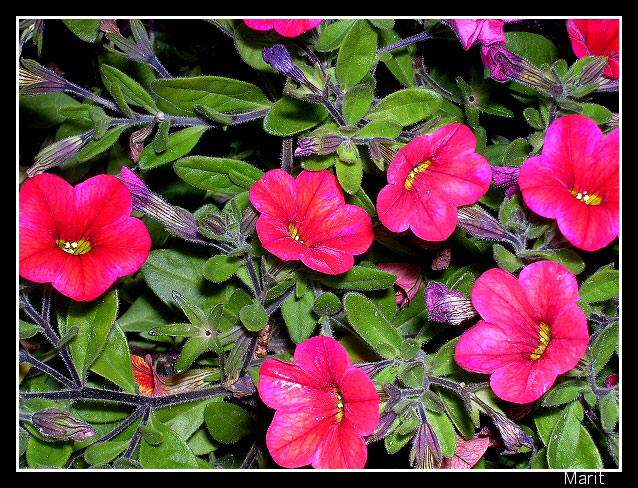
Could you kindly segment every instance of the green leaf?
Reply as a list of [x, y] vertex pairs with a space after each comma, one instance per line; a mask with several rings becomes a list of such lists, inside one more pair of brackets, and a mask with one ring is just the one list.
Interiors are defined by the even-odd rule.
[[187, 154], [192, 150], [208, 127], [206, 126], [193, 126], [178, 131], [168, 136], [166, 143], [166, 149], [162, 152], [158, 154], [155, 149], [154, 144], [149, 144], [142, 152], [138, 164], [141, 169], [151, 169], [176, 160]]
[[184, 78], [158, 79], [151, 84], [153, 92], [176, 107], [195, 115], [195, 106], [200, 105], [216, 112], [227, 114], [235, 114], [271, 108], [272, 104], [258, 87], [249, 83], [229, 78], [217, 76], [195, 76]]
[[[235, 159], [199, 156], [188, 156], [177, 161], [174, 165], [174, 169], [178, 176], [186, 182], [195, 187], [225, 195], [234, 195], [245, 191], [251, 186], [246, 187], [249, 181], [256, 182], [263, 176], [264, 172], [245, 162]], [[241, 174], [243, 187], [238, 185], [233, 181], [240, 181], [236, 174]], [[228, 175], [233, 171], [233, 179]]]
[[422, 88], [406, 88], [395, 92], [385, 97], [376, 105], [372, 108], [365, 117], [370, 120], [386, 120], [397, 123], [403, 126], [407, 126], [418, 122], [424, 119], [436, 111], [440, 106], [442, 102], [441, 96], [431, 90]]
[[595, 373], [599, 373], [607, 363], [613, 354], [618, 349], [619, 341], [619, 324], [616, 322], [606, 327], [598, 336], [593, 343], [591, 348], [593, 361], [593, 368]]
[[351, 165], [339, 159], [337, 159], [335, 164], [337, 177], [342, 189], [347, 193], [351, 195], [356, 193], [360, 189], [363, 176], [363, 170], [361, 158], [357, 158]]
[[206, 263], [203, 272], [204, 277], [209, 280], [216, 283], [222, 282], [227, 280], [234, 275], [237, 270], [242, 263], [242, 259], [237, 257], [231, 257], [224, 255], [217, 255], [210, 258]]
[[355, 136], [356, 139], [368, 139], [379, 138], [396, 139], [399, 135], [403, 127], [399, 123], [385, 119], [371, 120], [369, 123], [359, 130]]
[[287, 137], [311, 128], [322, 122], [328, 115], [328, 110], [323, 106], [318, 104], [307, 102], [289, 96], [285, 96], [274, 104], [263, 120], [263, 126], [265, 131], [271, 135]]
[[358, 19], [348, 31], [343, 40], [339, 49], [335, 72], [337, 78], [345, 91], [363, 79], [373, 65], [376, 57], [377, 41], [377, 34], [366, 19]]
[[234, 41], [237, 52], [243, 60], [250, 66], [258, 70], [274, 73], [278, 72], [274, 68], [264, 61], [262, 56], [263, 48], [267, 47], [271, 47], [275, 44], [282, 42], [282, 37], [277, 34], [274, 30], [266, 31], [259, 31], [249, 28], [245, 23], [241, 22], [234, 30]]
[[576, 399], [580, 395], [590, 389], [590, 388], [586, 381], [577, 379], [569, 379], [552, 387], [542, 398], [542, 406], [554, 406], [566, 404]]
[[158, 108], [149, 93], [136, 81], [131, 78], [126, 74], [114, 67], [104, 64], [100, 68], [103, 81], [107, 90], [112, 91], [111, 84], [117, 84], [126, 103], [138, 106], [143, 108], [149, 113], [154, 114], [158, 112]]
[[524, 266], [524, 263], [517, 257], [500, 244], [494, 244], [493, 249], [493, 255], [494, 259], [499, 267], [509, 272], [513, 272], [519, 269]]
[[355, 125], [366, 114], [373, 100], [373, 87], [366, 83], [360, 83], [353, 86], [345, 93], [343, 101], [343, 113], [345, 121], [349, 125]]
[[132, 393], [136, 393], [136, 383], [133, 373], [129, 346], [125, 335], [117, 323], [114, 323], [103, 351], [93, 364], [90, 369], [96, 373], [111, 381], [115, 384], [123, 389]]
[[600, 410], [600, 418], [602, 427], [605, 432], [613, 432], [619, 419], [618, 391], [612, 391], [599, 400]]
[[114, 459], [126, 449], [130, 442], [128, 441], [105, 441], [90, 445], [86, 450], [84, 454], [84, 458], [87, 463], [93, 465], [107, 463], [111, 462]]
[[611, 269], [604, 269], [595, 273], [583, 282], [579, 290], [580, 299], [589, 302], [598, 302], [607, 300], [616, 297], [619, 293], [619, 271]]
[[296, 345], [309, 338], [316, 326], [317, 322], [317, 317], [313, 314], [314, 294], [309, 289], [301, 298], [297, 298], [293, 292], [281, 305], [282, 314], [291, 338]]
[[251, 433], [255, 428], [255, 424], [251, 415], [244, 409], [236, 405], [225, 402], [211, 402], [206, 408], [204, 412], [204, 418], [207, 429], [213, 438], [217, 441], [226, 444], [235, 443], [245, 436]]
[[528, 32], [505, 32], [506, 42], [506, 49], [524, 58], [536, 66], [540, 66], [546, 63], [551, 65], [558, 59], [560, 54], [553, 42], [541, 35]]
[[558, 419], [553, 429], [547, 448], [547, 458], [550, 468], [555, 469], [566, 469], [570, 468], [579, 441], [581, 430], [581, 424], [575, 413], [576, 402], [571, 402], [562, 410], [562, 414]]
[[259, 331], [268, 324], [268, 316], [263, 306], [257, 302], [243, 306], [239, 313], [239, 317], [243, 325], [250, 331]]
[[431, 367], [432, 374], [439, 376], [443, 376], [452, 374], [456, 372], [462, 371], [462, 368], [455, 362], [454, 357], [457, 341], [460, 339], [457, 337], [444, 344], [435, 355]]
[[112, 289], [91, 302], [80, 302], [74, 301], [70, 304], [65, 329], [68, 330], [74, 327], [78, 327], [78, 332], [75, 338], [70, 342], [70, 348], [74, 363], [81, 378], [85, 378], [89, 369], [103, 350], [117, 314], [118, 304], [117, 289]]
[[452, 423], [445, 413], [439, 413], [428, 411], [426, 413], [428, 421], [436, 434], [441, 448], [441, 452], [444, 457], [451, 457], [454, 455], [456, 448], [456, 435], [454, 427]]
[[341, 45], [345, 36], [352, 27], [356, 21], [356, 19], [342, 19], [328, 25], [323, 31], [315, 44], [315, 49], [320, 52], [327, 52], [338, 49]]
[[337, 313], [341, 310], [341, 303], [338, 297], [334, 293], [330, 292], [324, 292], [318, 297], [316, 299], [313, 305], [313, 309], [316, 314], [320, 316], [329, 315], [333, 315]]
[[350, 270], [342, 274], [330, 276], [326, 275], [321, 277], [320, 281], [327, 286], [336, 289], [356, 290], [365, 291], [384, 289], [392, 286], [396, 280], [396, 275], [382, 271], [376, 267], [354, 266]]
[[[157, 420], [152, 412], [149, 418], [147, 433], [151, 429], [155, 432], [163, 437], [163, 441], [159, 444], [152, 444], [147, 441], [147, 436], [143, 435], [139, 450], [139, 459], [142, 466], [146, 469], [193, 469], [198, 467], [197, 459], [184, 440], [170, 428]], [[159, 437], [156, 435], [150, 440], [154, 440]]]
[[27, 464], [31, 468], [44, 468], [63, 467], [69, 458], [73, 449], [73, 442], [58, 442], [54, 443], [41, 440], [32, 435], [29, 439], [26, 455]]
[[105, 151], [114, 144], [115, 144], [124, 130], [125, 130], [129, 127], [125, 124], [121, 124], [110, 129], [99, 139], [89, 141], [77, 154], [77, 162], [84, 162], [100, 154]]
[[210, 342], [207, 337], [195, 336], [188, 339], [183, 346], [179, 357], [175, 364], [175, 372], [180, 373], [186, 371], [200, 355], [208, 351]]
[[91, 43], [96, 41], [100, 33], [100, 19], [62, 19], [62, 21], [70, 31], [74, 33], [77, 37], [86, 42]]
[[403, 341], [403, 338], [379, 309], [376, 304], [362, 294], [353, 292], [345, 295], [343, 301], [345, 311], [350, 323], [361, 337], [366, 342], [383, 357], [388, 358], [396, 358], [400, 356], [400, 348]]

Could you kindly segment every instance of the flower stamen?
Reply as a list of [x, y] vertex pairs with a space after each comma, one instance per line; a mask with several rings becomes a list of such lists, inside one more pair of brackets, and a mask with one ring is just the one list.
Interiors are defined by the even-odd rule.
[[540, 358], [547, 347], [549, 343], [551, 336], [551, 330], [549, 326], [542, 322], [539, 325], [539, 342], [537, 347], [530, 355], [531, 359], [536, 360]]
[[64, 251], [70, 254], [77, 255], [82, 255], [87, 253], [91, 250], [91, 246], [90, 242], [85, 240], [71, 241], [66, 241], [62, 239], [58, 239], [56, 242], [58, 246]]
[[409, 173], [404, 183], [405, 189], [409, 190], [412, 188], [414, 180], [418, 174], [423, 172], [433, 163], [429, 160], [426, 160], [413, 168]]
[[342, 421], [344, 414], [344, 407], [343, 398], [341, 393], [336, 387], [335, 389], [335, 394], [337, 402], [336, 404], [337, 408], [336, 419], [337, 423], [340, 423]]
[[579, 192], [575, 190], [571, 190], [571, 194], [578, 200], [586, 204], [591, 205], [600, 205], [602, 202], [602, 198], [599, 196], [594, 194], [590, 196], [587, 191]]
[[292, 238], [296, 241], [303, 245], [305, 244], [303, 240], [300, 237], [298, 229], [294, 223], [290, 223], [288, 227], [289, 233]]

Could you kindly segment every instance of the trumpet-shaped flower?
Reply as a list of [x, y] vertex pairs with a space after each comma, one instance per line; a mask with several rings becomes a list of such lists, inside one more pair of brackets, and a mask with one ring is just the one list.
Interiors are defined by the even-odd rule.
[[578, 58], [594, 55], [599, 56], [608, 57], [608, 65], [604, 72], [605, 75], [615, 79], [619, 78], [619, 19], [569, 19], [567, 25], [568, 34], [570, 38], [573, 50]]
[[19, 257], [20, 277], [40, 283], [52, 283], [53, 287], [63, 294], [77, 301], [90, 301], [105, 292], [117, 278], [137, 271], [144, 263], [148, 256], [151, 244], [149, 232], [143, 222], [130, 216], [132, 208], [131, 194], [123, 183], [112, 175], [100, 175], [93, 177], [74, 187], [58, 176], [50, 174], [39, 174], [27, 180], [20, 190], [20, 217]]
[[263, 31], [273, 29], [279, 34], [285, 37], [296, 37], [314, 28], [321, 23], [324, 19], [244, 19], [245, 24], [251, 29]]
[[454, 29], [462, 43], [465, 50], [467, 50], [475, 43], [479, 43], [484, 46], [489, 46], [494, 44], [505, 45], [506, 40], [503, 28], [504, 23], [515, 22], [519, 20], [515, 19], [511, 20], [493, 19], [448, 19], [447, 23]]
[[455, 359], [460, 366], [469, 371], [491, 375], [490, 384], [495, 394], [506, 401], [522, 404], [532, 402], [539, 398], [552, 386], [557, 376], [574, 368], [586, 350], [589, 339], [587, 321], [584, 313], [576, 303], [579, 299], [577, 281], [573, 274], [558, 262], [543, 261], [530, 264], [522, 270], [518, 279], [502, 269], [491, 269], [482, 274], [475, 282], [472, 293], [472, 303], [482, 318], [478, 323], [463, 333], [456, 346]]
[[570, 243], [582, 250], [593, 251], [605, 246], [619, 235], [619, 128], [605, 136], [593, 120], [580, 115], [562, 116], [553, 122], [547, 131], [542, 153], [525, 161], [520, 170], [518, 181], [524, 201], [532, 211], [544, 217], [556, 219], [560, 231]]
[[302, 171], [296, 179], [283, 170], [277, 169], [268, 171], [250, 190], [250, 201], [261, 214], [256, 225], [257, 234], [264, 248], [282, 260], [300, 260], [311, 269], [328, 274], [338, 274], [349, 270], [354, 264], [353, 255], [363, 254], [373, 242], [372, 222], [364, 208], [345, 203], [343, 193], [335, 176], [326, 170], [316, 172]]
[[295, 350], [293, 364], [272, 358], [265, 360], [261, 367], [258, 387], [259, 395], [266, 405], [277, 410], [266, 434], [267, 447], [275, 462], [289, 469], [310, 464], [315, 468], [363, 468], [367, 459], [367, 447], [363, 437], [371, 434], [378, 426], [380, 399], [372, 380], [361, 370], [353, 366], [346, 349], [334, 339], [319, 335], [300, 343]]
[[417, 237], [429, 241], [441, 241], [447, 239], [455, 229], [457, 222], [457, 207], [474, 203], [485, 194], [489, 187], [492, 178], [490, 166], [486, 159], [476, 152], [476, 138], [468, 126], [453, 124], [441, 128], [433, 134], [417, 137], [399, 151], [387, 170], [388, 184], [379, 193], [377, 201], [378, 216], [382, 224], [394, 232], [401, 232], [410, 228]]

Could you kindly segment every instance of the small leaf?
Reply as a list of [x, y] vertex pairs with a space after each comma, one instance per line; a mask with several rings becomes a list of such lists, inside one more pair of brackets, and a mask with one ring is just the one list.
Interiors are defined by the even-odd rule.
[[204, 412], [204, 417], [206, 426], [209, 432], [214, 439], [224, 444], [230, 444], [236, 442], [253, 431], [255, 427], [254, 421], [251, 415], [244, 409], [236, 405], [225, 402], [211, 402], [206, 408]]
[[328, 116], [328, 110], [321, 105], [304, 101], [289, 96], [285, 96], [274, 104], [263, 120], [263, 127], [266, 132], [272, 135], [285, 137], [293, 135], [316, 126]]
[[338, 297], [334, 293], [330, 292], [324, 292], [318, 297], [316, 299], [313, 305], [313, 309], [316, 314], [320, 316], [329, 315], [333, 315], [337, 313], [341, 310], [341, 303]]
[[562, 414], [559, 418], [555, 425], [548, 443], [547, 456], [549, 466], [553, 469], [568, 469], [570, 466], [579, 441], [581, 430], [581, 424], [575, 413], [575, 406], [578, 402], [571, 402], [562, 410]]
[[205, 278], [216, 283], [222, 282], [228, 280], [235, 273], [242, 263], [242, 259], [235, 257], [231, 257], [224, 255], [217, 255], [210, 258], [205, 264], [203, 272]]
[[111, 92], [111, 84], [117, 84], [126, 103], [138, 106], [143, 108], [150, 113], [154, 114], [158, 112], [158, 108], [149, 93], [136, 81], [131, 78], [126, 74], [114, 67], [103, 64], [101, 67], [102, 78], [105, 86]]
[[243, 325], [250, 331], [258, 331], [267, 325], [268, 321], [268, 316], [263, 306], [257, 302], [243, 306], [239, 313], [239, 317]]
[[580, 298], [588, 302], [598, 302], [607, 300], [613, 298], [619, 294], [619, 271], [611, 269], [604, 269], [595, 273], [586, 280], [581, 286], [579, 290]]
[[176, 160], [188, 154], [196, 145], [208, 127], [204, 126], [193, 126], [178, 131], [168, 136], [165, 150], [159, 153], [155, 149], [154, 144], [148, 145], [142, 152], [138, 164], [141, 169], [151, 169]]
[[363, 78], [370, 70], [375, 60], [377, 45], [377, 34], [366, 19], [358, 19], [348, 31], [343, 40], [339, 49], [335, 72], [337, 78], [346, 91], [363, 79]]
[[303, 297], [297, 298], [293, 293], [282, 303], [281, 308], [282, 314], [288, 330], [291, 339], [297, 344], [301, 343], [311, 335], [317, 324], [317, 318], [312, 311], [314, 302], [314, 295], [311, 291], [307, 290]]
[[355, 266], [348, 271], [339, 275], [330, 276], [326, 275], [321, 277], [320, 281], [327, 286], [337, 289], [342, 289], [368, 291], [384, 289], [392, 286], [396, 280], [396, 275], [382, 271], [375, 267]]
[[84, 458], [87, 463], [94, 465], [98, 464], [109, 463], [125, 450], [129, 446], [129, 441], [106, 441], [104, 442], [100, 442], [90, 445], [86, 450], [84, 454]]
[[543, 397], [542, 402], [542, 406], [554, 406], [566, 404], [576, 399], [580, 395], [590, 389], [586, 381], [575, 379], [569, 379], [552, 387]]
[[424, 119], [436, 111], [440, 106], [442, 102], [442, 97], [430, 89], [418, 88], [407, 88], [395, 92], [385, 97], [369, 111], [365, 118], [372, 120], [386, 120], [397, 123], [403, 126], [411, 125]]
[[618, 392], [612, 391], [600, 399], [600, 418], [603, 429], [606, 432], [613, 432], [618, 421], [619, 417]]

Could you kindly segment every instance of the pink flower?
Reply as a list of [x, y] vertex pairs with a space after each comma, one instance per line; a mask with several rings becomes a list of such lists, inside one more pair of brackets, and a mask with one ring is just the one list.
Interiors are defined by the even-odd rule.
[[472, 292], [472, 303], [482, 318], [478, 323], [463, 333], [456, 346], [455, 359], [460, 366], [469, 371], [491, 375], [490, 384], [495, 394], [503, 400], [521, 404], [532, 402], [541, 397], [553, 384], [557, 376], [574, 368], [587, 348], [588, 340], [588, 325], [584, 313], [576, 303], [579, 299], [578, 284], [574, 275], [558, 262], [543, 261], [530, 264], [521, 271], [518, 279], [502, 269], [491, 269], [482, 274], [475, 283]]
[[457, 221], [457, 207], [474, 203], [485, 194], [489, 187], [492, 175], [489, 163], [476, 152], [476, 138], [468, 126], [453, 124], [441, 128], [432, 135], [424, 135], [413, 140], [400, 150], [390, 165], [387, 172], [388, 184], [378, 193], [377, 208], [380, 222], [393, 232], [401, 232], [410, 228], [418, 238], [430, 241], [441, 241], [447, 239], [455, 229]]
[[465, 50], [468, 50], [476, 41], [484, 46], [497, 45], [506, 45], [506, 40], [503, 28], [504, 23], [516, 22], [520, 19], [511, 19], [507, 20], [501, 19], [448, 19], [446, 22], [454, 29], [462, 43]]
[[74, 187], [58, 176], [50, 174], [39, 174], [27, 180], [20, 190], [20, 277], [40, 283], [52, 283], [53, 287], [63, 294], [77, 301], [90, 301], [105, 292], [117, 278], [137, 271], [147, 259], [151, 244], [149, 232], [143, 222], [130, 216], [132, 208], [131, 194], [123, 183], [112, 175], [97, 175]]
[[614, 79], [619, 79], [619, 19], [569, 19], [567, 25], [568, 34], [571, 40], [573, 50], [578, 58], [594, 55], [599, 56], [608, 57], [608, 65], [604, 74]]
[[524, 201], [532, 211], [544, 217], [556, 219], [561, 232], [574, 246], [587, 251], [593, 251], [608, 245], [619, 233], [619, 128], [605, 136], [595, 122], [581, 115], [562, 116], [554, 121], [547, 131], [542, 154], [528, 159], [521, 167], [518, 179]]
[[264, 248], [282, 260], [300, 260], [311, 269], [328, 274], [338, 274], [349, 270], [354, 264], [353, 255], [363, 254], [369, 247], [374, 239], [370, 217], [363, 208], [345, 203], [343, 193], [335, 176], [326, 170], [316, 172], [302, 171], [296, 179], [283, 170], [276, 169], [267, 172], [250, 190], [250, 199], [255, 208], [262, 213], [256, 224], [257, 233]]
[[261, 367], [258, 387], [259, 395], [266, 405], [276, 410], [273, 420], [267, 431], [266, 442], [270, 453], [277, 464], [287, 468], [294, 468], [310, 464], [315, 468], [363, 468], [367, 459], [367, 447], [363, 437], [372, 434], [379, 422], [379, 396], [371, 379], [361, 370], [353, 366], [345, 348], [334, 339], [319, 335], [300, 343], [295, 350], [293, 364], [272, 358], [265, 360]]
[[274, 29], [279, 34], [285, 37], [296, 37], [314, 28], [321, 23], [324, 19], [244, 19], [245, 24], [252, 29], [261, 31]]

